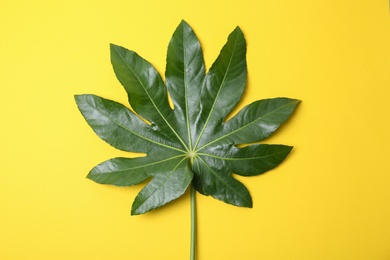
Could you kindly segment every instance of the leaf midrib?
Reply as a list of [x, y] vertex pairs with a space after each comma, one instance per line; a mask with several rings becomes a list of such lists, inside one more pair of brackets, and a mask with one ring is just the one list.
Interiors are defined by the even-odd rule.
[[187, 57], [185, 49], [185, 43], [184, 30], [185, 32], [183, 25], [182, 28], [182, 35], [183, 41], [182, 39], [183, 51], [183, 56], [184, 62], [183, 71], [184, 79], [185, 103], [186, 111], [185, 115], [186, 117], [187, 133], [188, 137], [189, 151], [192, 151], [192, 139], [190, 125], [188, 101], [188, 86], [186, 69], [187, 65]]
[[225, 157], [212, 154], [204, 153], [196, 153], [201, 156], [201, 155], [210, 157], [223, 160], [230, 161], [250, 160], [253, 160], [265, 158], [272, 157], [279, 154], [285, 153], [285, 151], [280, 151], [272, 154], [260, 156], [246, 157], [236, 157], [238, 158], [230, 157]]
[[[173, 160], [185, 156], [183, 155], [177, 155], [172, 157], [166, 158], [162, 160], [154, 162], [141, 165], [134, 167], [130, 167], [119, 170], [116, 170], [115, 173], [121, 173], [126, 171], [133, 170], [141, 168], [143, 168], [159, 164], [167, 162], [171, 160]], [[94, 175], [104, 174], [108, 174], [106, 172], [103, 172], [99, 173], [94, 173]], [[109, 173], [113, 173], [112, 171]], [[182, 162], [183, 160], [179, 161]], [[127, 159], [129, 159], [128, 157]], [[184, 157], [183, 159], [185, 159]]]

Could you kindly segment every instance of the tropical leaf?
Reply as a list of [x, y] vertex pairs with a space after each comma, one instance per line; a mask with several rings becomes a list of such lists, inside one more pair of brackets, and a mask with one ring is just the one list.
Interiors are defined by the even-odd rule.
[[[145, 157], [129, 158], [114, 158], [101, 163], [92, 169], [87, 177], [97, 183], [124, 186], [130, 186], [150, 180], [135, 198], [131, 211], [133, 215], [145, 213], [180, 197], [191, 184], [201, 193], [236, 206], [252, 207], [252, 200], [249, 192], [244, 185], [233, 177], [232, 173], [244, 176], [258, 175], [276, 167], [288, 156], [292, 147], [284, 145], [254, 144], [273, 134], [290, 116], [300, 101], [288, 98], [279, 98], [260, 100], [246, 106], [229, 120], [225, 120], [240, 100], [245, 88], [247, 75], [246, 58], [246, 42], [243, 34], [239, 27], [234, 29], [210, 70], [206, 74], [201, 46], [192, 28], [183, 20], [174, 32], [168, 48], [165, 82], [155, 68], [138, 54], [123, 47], [111, 44], [111, 62], [117, 78], [126, 90], [131, 110], [122, 104], [90, 94], [74, 96], [78, 107], [87, 122], [99, 137], [114, 147], [125, 151], [146, 153]], [[173, 109], [169, 103], [169, 97], [172, 101]]]

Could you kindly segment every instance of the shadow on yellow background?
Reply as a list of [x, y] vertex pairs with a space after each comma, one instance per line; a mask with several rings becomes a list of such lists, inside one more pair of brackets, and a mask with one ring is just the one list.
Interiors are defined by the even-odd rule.
[[303, 1], [249, 1], [205, 1], [51, 1], [38, 0], [34, 1], [6, 1], [0, 5], [0, 84], [1, 88], [0, 117], [1, 170], [0, 195], [0, 259], [187, 259], [189, 252], [189, 194], [167, 206], [142, 216], [130, 217], [130, 204], [143, 185], [123, 188], [98, 185], [84, 178], [89, 170], [99, 162], [117, 156], [135, 156], [111, 148], [94, 135], [79, 113], [73, 99], [73, 94], [92, 93], [126, 104], [126, 95], [115, 78], [109, 59], [109, 42], [132, 49], [151, 62], [163, 75], [168, 42], [178, 23], [184, 18], [193, 28], [202, 42], [207, 67], [214, 61], [230, 32], [238, 25], [243, 29], [248, 45], [248, 63], [249, 83], [241, 107], [257, 99], [282, 96], [301, 99], [302, 103], [288, 124], [266, 142], [291, 145], [295, 147], [288, 160], [274, 170], [257, 177], [240, 179], [250, 190], [254, 203], [254, 209], [243, 209], [224, 204], [209, 197], [198, 196], [198, 259], [295, 260], [383, 260], [390, 259], [390, 169], [388, 158], [390, 151], [390, 73], [390, 15], [387, 1]]

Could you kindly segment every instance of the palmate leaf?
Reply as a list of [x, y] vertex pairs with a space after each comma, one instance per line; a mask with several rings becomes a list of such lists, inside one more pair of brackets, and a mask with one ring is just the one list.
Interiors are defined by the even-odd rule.
[[[239, 27], [234, 29], [210, 70], [206, 74], [201, 46], [197, 37], [189, 25], [183, 20], [174, 32], [168, 48], [165, 82], [153, 66], [136, 53], [119, 46], [111, 44], [111, 60], [116, 76], [126, 90], [131, 110], [119, 103], [90, 94], [74, 96], [78, 107], [85, 119], [98, 136], [115, 148], [127, 151], [146, 153], [145, 157], [129, 158], [114, 158], [101, 163], [92, 169], [87, 177], [99, 183], [123, 186], [129, 186], [150, 180], [135, 198], [131, 211], [133, 215], [142, 214], [159, 207], [181, 196], [191, 184], [201, 193], [236, 206], [252, 207], [252, 199], [246, 187], [233, 177], [232, 173], [244, 176], [258, 175], [276, 167], [287, 157], [292, 147], [283, 145], [251, 144], [265, 139], [277, 130], [291, 115], [299, 102], [297, 99], [279, 98], [260, 100], [248, 105], [226, 122], [226, 118], [240, 100], [245, 88], [247, 75], [246, 60], [246, 41]], [[169, 96], [172, 100], [173, 108], [169, 105]]]

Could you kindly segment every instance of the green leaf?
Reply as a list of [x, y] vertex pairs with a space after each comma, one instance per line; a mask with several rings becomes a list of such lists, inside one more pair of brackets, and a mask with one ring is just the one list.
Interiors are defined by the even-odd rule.
[[79, 109], [88, 123], [98, 136], [108, 143], [116, 148], [127, 151], [148, 153], [152, 150], [163, 147], [168, 149], [179, 150], [180, 152], [181, 145], [170, 140], [175, 138], [171, 132], [166, 133], [161, 131], [148, 125], [139, 118], [130, 110], [124, 106], [116, 102], [93, 95], [76, 95], [75, 98]]
[[132, 107], [138, 114], [151, 123], [153, 128], [157, 129], [163, 132], [172, 133], [175, 137], [176, 141], [185, 146], [182, 138], [178, 135], [177, 131], [180, 127], [179, 123], [176, 120], [177, 118], [173, 116], [173, 112], [169, 105], [166, 87], [161, 77], [153, 66], [148, 62], [142, 58], [136, 53], [125, 48], [112, 44], [111, 45], [111, 61], [116, 75], [128, 94], [129, 102]]
[[131, 212], [132, 215], [142, 214], [149, 211], [161, 206], [181, 196], [185, 192], [193, 177], [193, 172], [189, 169], [188, 164], [184, 158], [180, 162], [175, 165], [175, 167], [168, 171], [161, 170], [141, 191], [137, 196], [134, 201]]
[[195, 136], [194, 130], [191, 126], [195, 125], [196, 118], [199, 114], [200, 100], [200, 96], [205, 75], [205, 70], [202, 51], [197, 37], [189, 25], [183, 20], [174, 33], [168, 47], [166, 71], [166, 83], [169, 93], [174, 105], [174, 110], [176, 117], [184, 119], [185, 124], [178, 129], [183, 131], [181, 136], [184, 136], [190, 150], [194, 145], [194, 141], [191, 137]]
[[242, 148], [238, 148], [232, 145], [223, 145], [209, 148], [205, 154], [199, 153], [200, 156], [204, 156], [205, 160], [211, 165], [220, 165], [228, 168], [230, 172], [245, 176], [251, 176], [260, 174], [272, 169], [281, 163], [285, 159], [292, 149], [292, 146], [278, 145], [259, 144], [257, 145], [253, 145]]
[[[123, 47], [111, 44], [111, 61], [116, 76], [127, 92], [129, 103], [132, 110], [119, 103], [93, 95], [76, 95], [75, 99], [79, 109], [87, 122], [98, 136], [112, 146], [125, 151], [146, 153], [146, 156], [133, 158], [112, 158], [98, 165], [91, 170], [87, 177], [97, 183], [121, 186], [130, 186], [149, 181], [136, 197], [132, 206], [131, 215], [142, 214], [166, 204], [184, 194], [190, 183], [200, 193], [237, 206], [252, 207], [252, 199], [249, 192], [244, 185], [233, 177], [232, 173], [244, 176], [253, 176], [269, 171], [285, 160], [293, 147], [284, 145], [252, 144], [263, 140], [275, 132], [291, 115], [300, 101], [288, 98], [277, 98], [260, 100], [246, 106], [229, 120], [225, 120], [240, 100], [245, 89], [247, 76], [246, 55], [246, 42], [240, 27], [234, 29], [210, 69], [206, 74], [201, 46], [195, 33], [186, 22], [182, 21], [176, 29], [168, 46], [165, 82], [155, 68], [147, 61], [134, 52]], [[173, 109], [169, 103], [169, 97], [172, 101]]]
[[201, 143], [202, 146], [199, 149], [212, 145], [233, 143], [234, 144], [242, 144], [260, 141], [266, 138], [276, 131], [282, 123], [283, 123], [288, 119], [300, 101], [299, 100], [284, 98], [277, 98], [273, 99], [259, 100], [245, 107], [240, 111], [235, 116], [225, 123], [221, 124], [219, 130], [212, 132], [209, 136], [205, 137], [205, 144]]
[[141, 157], [137, 158], [114, 158], [106, 161], [98, 165], [91, 170], [87, 177], [96, 182], [103, 184], [110, 184], [120, 186], [131, 186], [144, 181], [151, 176], [153, 176], [162, 172], [166, 172], [176, 168], [177, 165], [183, 160], [183, 156], [172, 151], [169, 153], [164, 153], [163, 156], [159, 153], [154, 156]]
[[246, 83], [247, 70], [246, 65], [246, 43], [242, 32], [238, 26], [229, 36], [227, 42], [221, 51], [218, 57], [206, 75], [205, 82], [202, 88], [200, 104], [200, 112], [195, 127], [197, 131], [197, 141], [195, 146], [202, 146], [209, 135], [218, 130], [217, 128], [236, 105], [242, 96]]
[[215, 198], [230, 204], [238, 206], [248, 207], [252, 207], [252, 200], [249, 192], [242, 183], [233, 178], [226, 168], [219, 164], [209, 163], [212, 161], [206, 160], [204, 156], [200, 156], [195, 160], [194, 167], [195, 172], [194, 181], [194, 185], [197, 190], [201, 193], [205, 195], [210, 195]]

